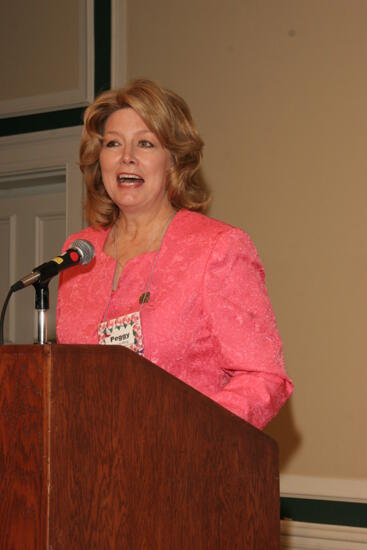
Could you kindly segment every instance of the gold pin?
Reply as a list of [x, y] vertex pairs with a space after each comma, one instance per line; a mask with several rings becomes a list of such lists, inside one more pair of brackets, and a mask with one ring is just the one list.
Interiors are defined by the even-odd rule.
[[149, 302], [150, 298], [150, 292], [144, 292], [139, 298], [139, 303], [141, 304]]

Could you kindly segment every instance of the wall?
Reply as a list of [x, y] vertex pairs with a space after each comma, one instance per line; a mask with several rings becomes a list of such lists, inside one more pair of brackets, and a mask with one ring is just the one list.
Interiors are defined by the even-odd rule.
[[58, 2], [47, 0], [35, 0], [31, 2], [24, 0], [1, 0], [0, 35], [0, 51], [8, 53], [0, 57], [0, 71], [2, 75], [8, 75], [3, 80], [0, 90], [0, 102], [17, 98], [57, 92], [63, 90], [77, 88], [78, 84], [78, 63], [79, 59], [78, 48], [78, 3], [73, 0], [65, 0]]
[[[175, 0], [112, 0], [112, 83], [116, 85], [136, 76], [151, 77], [186, 97], [206, 143], [203, 173], [212, 189], [214, 198], [210, 214], [247, 230], [254, 239], [266, 269], [268, 286], [283, 340], [288, 371], [296, 385], [294, 397], [266, 431], [280, 442], [282, 494], [367, 502], [367, 475], [364, 419], [367, 413], [364, 338], [366, 299], [364, 284], [366, 269], [366, 157], [364, 149], [367, 124], [365, 101], [367, 89], [366, 63], [367, 45], [365, 26], [367, 7], [365, 0], [187, 0], [183, 2]], [[1, 14], [11, 18], [9, 29], [2, 16], [3, 50], [10, 53], [2, 59], [2, 75], [13, 80], [2, 87], [0, 102], [18, 101], [20, 95], [40, 98], [54, 94], [68, 106], [85, 105], [91, 78], [83, 73], [93, 65], [85, 27], [92, 4], [91, 0], [78, 0], [78, 32], [76, 25], [76, 7], [70, 0], [62, 5], [72, 24], [58, 17], [59, 3], [35, 0], [33, 13], [27, 13], [28, 2], [23, 1], [16, 14], [10, 1], [1, 3]], [[109, 39], [97, 31], [99, 67], [108, 67], [109, 60], [100, 57]], [[12, 132], [18, 119], [7, 119], [2, 136]], [[36, 33], [29, 32], [30, 16], [43, 23]], [[56, 27], [70, 30], [50, 45], [56, 34], [47, 32]], [[97, 26], [108, 3], [95, 0], [98, 9]], [[50, 78], [34, 80], [35, 63]], [[75, 66], [78, 72], [79, 97], [69, 96], [75, 85]], [[53, 62], [45, 68], [40, 51], [55, 52], [46, 57]], [[64, 36], [62, 60], [55, 62]], [[68, 125], [63, 111], [57, 127]], [[22, 55], [15, 59], [15, 41]], [[29, 131], [35, 119], [22, 125]], [[69, 207], [76, 203], [69, 192]], [[56, 122], [48, 117], [48, 129]], [[71, 125], [80, 124], [80, 116]]]
[[[0, 50], [3, 54], [0, 59], [1, 86], [0, 91], [0, 119], [13, 117], [13, 123], [0, 128], [0, 135], [31, 130], [21, 123], [18, 117], [27, 115], [86, 106], [93, 98], [93, 0], [66, 0], [62, 2], [55, 0], [18, 0], [14, 3], [10, 0], [2, 0], [0, 7]], [[72, 123], [70, 116], [63, 116], [63, 125], [68, 126], [82, 123], [80, 118]], [[45, 129], [45, 125], [33, 120], [33, 131]], [[49, 126], [53, 130], [57, 126], [55, 119]]]
[[215, 196], [210, 214], [247, 230], [255, 241], [267, 271], [267, 282], [283, 340], [288, 371], [296, 386], [294, 397], [267, 431], [280, 442], [282, 473], [297, 481], [331, 480], [324, 497], [338, 481], [350, 497], [356, 496], [352, 480], [360, 480], [366, 501], [367, 445], [365, 434], [367, 372], [365, 361], [366, 293], [364, 287], [367, 264], [366, 245], [366, 184], [367, 76], [366, 72], [367, 40], [364, 26], [367, 15], [367, 4], [362, 0], [299, 0], [255, 1], [245, 0], [156, 1], [128, 0], [127, 5], [127, 77], [148, 76], [180, 93], [189, 103], [206, 144], [203, 172]]

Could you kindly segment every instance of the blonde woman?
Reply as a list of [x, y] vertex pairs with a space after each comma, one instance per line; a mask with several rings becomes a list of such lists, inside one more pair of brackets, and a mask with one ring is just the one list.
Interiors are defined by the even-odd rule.
[[89, 227], [65, 241], [65, 249], [77, 238], [89, 240], [95, 247], [96, 255], [93, 263], [66, 271], [61, 275], [57, 309], [57, 334], [59, 343], [125, 345], [208, 396], [258, 428], [263, 428], [277, 412], [290, 395], [293, 387], [285, 372], [279, 335], [264, 281], [264, 273], [255, 248], [248, 235], [241, 230], [202, 215], [209, 200], [208, 192], [197, 177], [203, 145], [186, 104], [178, 95], [150, 81], [135, 80], [123, 89], [104, 92], [86, 111], [80, 150], [80, 164], [87, 190], [86, 211]]

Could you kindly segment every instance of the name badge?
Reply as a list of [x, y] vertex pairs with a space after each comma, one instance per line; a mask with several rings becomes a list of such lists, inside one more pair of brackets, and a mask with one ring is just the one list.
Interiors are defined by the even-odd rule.
[[98, 325], [98, 340], [100, 345], [121, 345], [126, 347], [137, 353], [142, 354], [144, 350], [142, 329], [141, 324], [140, 312], [135, 312], [113, 319], [111, 319], [103, 322]]

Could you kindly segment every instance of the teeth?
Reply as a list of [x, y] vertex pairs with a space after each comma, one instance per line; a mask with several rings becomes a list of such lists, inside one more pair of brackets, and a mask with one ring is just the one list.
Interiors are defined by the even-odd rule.
[[120, 182], [124, 181], [135, 180], [139, 180], [143, 179], [134, 174], [120, 174], [118, 177], [118, 178]]

